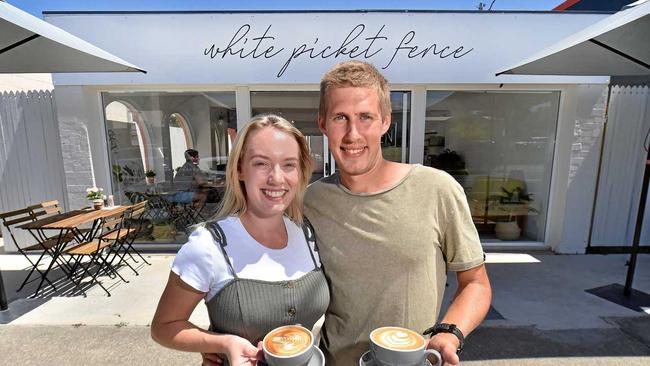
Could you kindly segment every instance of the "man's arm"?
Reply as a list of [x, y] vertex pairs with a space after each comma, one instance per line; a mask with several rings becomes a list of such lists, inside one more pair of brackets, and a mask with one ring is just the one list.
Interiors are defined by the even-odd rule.
[[[484, 264], [469, 270], [457, 272], [457, 277], [458, 287], [453, 300], [442, 320], [441, 323], [446, 323], [455, 324], [461, 331], [466, 336], [478, 326], [487, 314], [491, 302], [492, 294], [491, 288]], [[445, 362], [444, 364], [456, 365], [460, 362], [459, 357], [455, 354], [460, 342], [457, 337], [450, 333], [440, 333], [431, 337], [428, 344], [428, 348], [433, 348], [440, 351]]]

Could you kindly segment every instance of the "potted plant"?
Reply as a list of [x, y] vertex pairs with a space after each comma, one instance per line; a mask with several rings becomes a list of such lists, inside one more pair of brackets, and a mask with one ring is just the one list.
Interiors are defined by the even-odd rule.
[[531, 212], [538, 212], [535, 208], [529, 206], [529, 203], [533, 201], [531, 193], [527, 193], [522, 187], [517, 186], [509, 190], [501, 186], [502, 195], [497, 196], [498, 202], [497, 210], [506, 213], [497, 219], [495, 226], [495, 233], [497, 238], [503, 240], [518, 240], [521, 234], [521, 230], [517, 218], [523, 215], [527, 215]]
[[149, 185], [153, 185], [155, 182], [155, 178], [156, 174], [153, 170], [149, 170], [145, 172], [146, 182]]
[[87, 195], [87, 199], [91, 200], [93, 204], [93, 208], [96, 210], [102, 209], [104, 204], [104, 199], [105, 197], [103, 193], [103, 188], [93, 187], [86, 189]]

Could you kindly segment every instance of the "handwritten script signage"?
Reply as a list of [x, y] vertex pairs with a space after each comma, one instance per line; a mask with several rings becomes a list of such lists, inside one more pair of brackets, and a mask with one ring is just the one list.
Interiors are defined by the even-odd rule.
[[291, 48], [278, 46], [276, 38], [272, 31], [272, 25], [268, 25], [263, 33], [256, 33], [249, 24], [243, 24], [234, 34], [228, 43], [224, 45], [213, 44], [205, 48], [203, 54], [212, 59], [224, 59], [228, 57], [238, 57], [242, 59], [274, 59], [278, 58], [284, 61], [276, 76], [278, 78], [282, 77], [289, 68], [293, 61], [300, 58], [317, 59], [323, 59], [347, 57], [351, 59], [370, 59], [383, 69], [388, 69], [398, 56], [405, 56], [409, 59], [431, 57], [450, 60], [460, 59], [474, 50], [465, 46], [453, 46], [436, 43], [419, 43], [414, 30], [407, 31], [401, 38], [391, 39], [384, 31], [387, 25], [382, 25], [376, 32], [370, 31], [366, 32], [366, 24], [357, 24], [340, 42], [326, 43], [319, 43], [319, 38], [315, 37], [313, 43], [302, 43]]

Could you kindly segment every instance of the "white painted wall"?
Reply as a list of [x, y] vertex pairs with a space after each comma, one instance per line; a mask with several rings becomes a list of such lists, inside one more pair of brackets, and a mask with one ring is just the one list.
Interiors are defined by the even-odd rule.
[[[551, 215], [549, 224], [556, 228], [561, 228], [561, 236], [553, 236], [551, 244], [555, 251], [561, 253], [584, 253], [587, 245], [595, 192], [607, 93], [606, 85], [582, 85], [573, 88], [565, 96], [558, 131], [558, 149], [556, 149], [554, 185], [551, 190], [555, 193], [555, 215]], [[557, 212], [562, 208], [556, 206], [564, 206], [561, 214]]]

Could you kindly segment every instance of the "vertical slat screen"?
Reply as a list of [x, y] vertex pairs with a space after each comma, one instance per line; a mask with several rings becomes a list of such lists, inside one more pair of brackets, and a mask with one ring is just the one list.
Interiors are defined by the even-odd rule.
[[[26, 93], [0, 93], [0, 212], [4, 212], [19, 209], [32, 204], [55, 199], [65, 205], [65, 178], [63, 168], [60, 137], [53, 96], [49, 91], [34, 91]], [[33, 240], [29, 234], [20, 230], [15, 230], [20, 246], [31, 244]], [[15, 246], [3, 226], [2, 231], [6, 252], [15, 251]]]
[[[593, 228], [591, 246], [630, 246], [633, 238], [647, 153], [643, 148], [646, 135], [650, 127], [650, 92], [648, 87], [612, 86], [607, 125]], [[648, 232], [650, 221], [649, 206], [644, 217], [644, 228], [640, 243], [647, 246], [650, 242]]]

